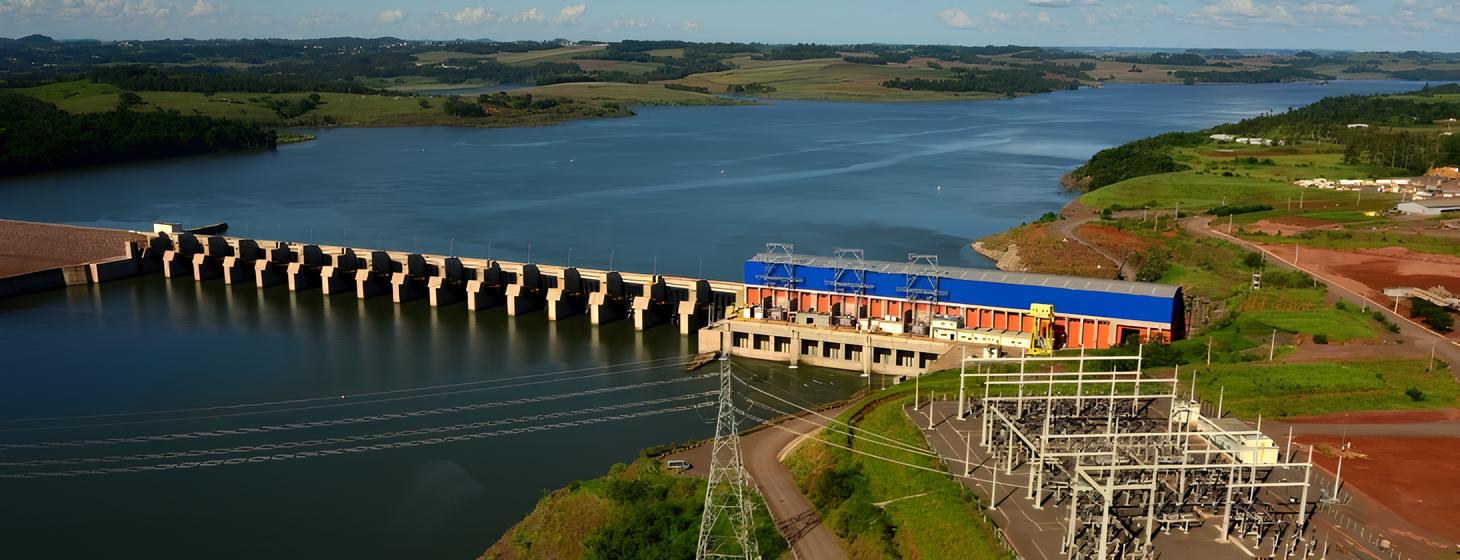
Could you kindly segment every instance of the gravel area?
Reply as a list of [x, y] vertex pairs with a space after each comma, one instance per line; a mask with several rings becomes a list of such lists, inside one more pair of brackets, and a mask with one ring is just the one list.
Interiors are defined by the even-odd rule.
[[72, 226], [8, 220], [0, 220], [0, 278], [65, 266], [77, 265], [122, 256], [124, 241], [143, 240], [145, 236], [120, 230]]

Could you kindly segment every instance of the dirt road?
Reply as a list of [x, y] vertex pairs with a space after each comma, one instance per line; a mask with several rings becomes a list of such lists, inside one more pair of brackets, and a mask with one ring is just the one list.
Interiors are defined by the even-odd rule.
[[[813, 436], [829, 423], [825, 417], [805, 415], [781, 421], [742, 437], [741, 442], [743, 459], [747, 470], [760, 491], [777, 526], [790, 542], [795, 558], [799, 560], [844, 560], [847, 556], [841, 540], [823, 525], [815, 509], [800, 492], [792, 475], [781, 461], [801, 440]], [[685, 459], [693, 465], [685, 474], [707, 477], [710, 460], [710, 446], [702, 445], [695, 448], [665, 457], [669, 459]], [[821, 412], [828, 417], [834, 417], [843, 410], [839, 408]]]
[[1078, 243], [1091, 249], [1109, 261], [1114, 266], [1121, 268], [1120, 273], [1122, 278], [1129, 279], [1135, 279], [1136, 268], [1131, 260], [1122, 255], [1116, 255], [1099, 246], [1089, 242], [1079, 231], [1080, 226], [1092, 221], [1098, 216], [1094, 211], [1080, 204], [1076, 201], [1072, 201], [1061, 209], [1061, 219], [1053, 223], [1056, 232], [1064, 238], [1073, 240]]
[[1181, 224], [1188, 232], [1202, 236], [1216, 238], [1236, 244], [1246, 249], [1266, 254], [1270, 262], [1289, 270], [1300, 270], [1311, 275], [1328, 287], [1330, 293], [1366, 302], [1372, 307], [1383, 311], [1400, 329], [1399, 334], [1418, 347], [1428, 348], [1433, 345], [1436, 357], [1450, 364], [1451, 375], [1460, 376], [1460, 345], [1434, 332], [1405, 316], [1394, 312], [1384, 303], [1376, 301], [1336, 280], [1293, 263], [1287, 258], [1254, 243], [1212, 229], [1206, 217], [1197, 216], [1182, 219]]

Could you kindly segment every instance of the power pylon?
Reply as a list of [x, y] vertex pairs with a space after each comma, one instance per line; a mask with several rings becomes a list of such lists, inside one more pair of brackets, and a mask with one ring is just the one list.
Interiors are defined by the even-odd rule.
[[731, 399], [731, 374], [728, 354], [722, 354], [720, 360], [718, 408], [709, 475], [696, 555], [696, 560], [717, 559], [759, 560], [758, 546], [752, 531], [753, 524], [750, 480], [744, 469], [739, 439], [736, 412]]

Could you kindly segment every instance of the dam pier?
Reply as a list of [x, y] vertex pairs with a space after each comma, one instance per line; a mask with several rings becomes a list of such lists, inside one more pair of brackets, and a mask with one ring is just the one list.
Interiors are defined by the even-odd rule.
[[1179, 286], [940, 266], [935, 256], [913, 254], [906, 263], [863, 259], [859, 250], [839, 249], [835, 257], [800, 255], [788, 244], [767, 244], [767, 251], [745, 260], [742, 282], [288, 241], [263, 240], [183, 230], [173, 224], [155, 224], [151, 233], [88, 229], [86, 235], [120, 245], [117, 251], [67, 252], [77, 227], [3, 221], [27, 228], [29, 242], [0, 246], [0, 254], [39, 255], [76, 254], [61, 267], [0, 278], [0, 296], [160, 272], [165, 278], [220, 282], [237, 288], [276, 289], [362, 299], [388, 297], [398, 305], [420, 300], [433, 307], [461, 305], [474, 312], [501, 307], [508, 317], [541, 312], [554, 322], [584, 316], [594, 325], [630, 320], [637, 331], [674, 324], [682, 336], [694, 336], [699, 352], [723, 352], [743, 357], [885, 375], [910, 376], [957, 367], [965, 356], [1048, 355], [1059, 349], [1103, 349], [1130, 342], [1175, 340], [1185, 336], [1186, 312]]
[[423, 299], [433, 307], [462, 304], [474, 312], [503, 306], [508, 317], [543, 311], [553, 321], [584, 315], [595, 325], [630, 319], [637, 331], [675, 323], [683, 335], [690, 335], [719, 320], [736, 307], [745, 290], [743, 284], [686, 277], [352, 247], [188, 233], [160, 223], [129, 258], [91, 265], [94, 279], [101, 281], [136, 274], [160, 272], [167, 278], [192, 278], [198, 281], [220, 280], [229, 285], [265, 288], [280, 286], [296, 292], [318, 290], [325, 296], [354, 296], [361, 299], [389, 296], [397, 304]]

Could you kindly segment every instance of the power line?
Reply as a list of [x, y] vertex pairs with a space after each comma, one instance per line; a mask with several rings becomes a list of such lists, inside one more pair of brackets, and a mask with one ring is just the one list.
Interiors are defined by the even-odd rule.
[[[64, 416], [0, 419], [0, 425], [7, 424], [32, 422], [112, 418], [226, 410], [337, 400], [349, 397], [360, 398], [441, 389], [445, 389], [574, 373], [684, 359], [689, 355], [677, 356], [576, 369], [525, 375], [496, 379], [377, 391], [372, 392], [271, 401], [160, 410]], [[19, 431], [19, 429], [0, 429], [0, 431]], [[367, 404], [372, 401], [368, 401], [350, 404]], [[91, 427], [89, 426], [67, 426], [71, 427]]]
[[193, 457], [276, 451], [306, 447], [311, 447], [425, 435], [530, 422], [654, 405], [715, 395], [713, 391], [664, 398], [526, 416], [474, 422], [446, 426], [411, 429], [369, 434], [210, 449], [82, 458], [52, 459], [0, 462], [0, 467], [26, 467], [165, 460]]
[[[851, 447], [842, 445], [822, 439], [820, 443], [852, 452], [860, 455], [903, 466], [927, 471], [958, 479], [965, 479], [980, 482], [990, 483], [989, 479], [980, 478], [969, 475], [960, 475], [943, 470], [909, 463], [878, 455]], [[784, 430], [793, 432], [795, 431], [780, 424], [771, 424], [766, 420], [747, 413], [741, 412], [745, 417]], [[997, 486], [1012, 488], [1028, 488], [1026, 486], [1002, 482]], [[980, 466], [975, 468], [987, 468], [992, 469], [997, 467]]]
[[711, 376], [701, 375], [620, 386], [593, 389], [569, 393], [520, 398], [506, 401], [497, 401], [425, 410], [283, 424], [165, 434], [63, 441], [0, 444], [0, 450], [15, 449], [41, 449], [174, 441], [233, 436], [242, 436], [302, 429], [319, 428], [391, 420], [414, 418], [557, 400], [701, 380]]
[[632, 369], [577, 376], [569, 378], [541, 380], [489, 387], [480, 387], [422, 395], [412, 395], [365, 401], [353, 401], [330, 404], [267, 410], [241, 412], [179, 418], [167, 418], [118, 422], [0, 429], [0, 433], [7, 432], [22, 432], [49, 431], [82, 428], [107, 427], [141, 425], [198, 420], [207, 420], [268, 414], [337, 408], [341, 407], [384, 403], [438, 397], [556, 383], [630, 373], [634, 373], [681, 365], [679, 364], [666, 364]]
[[735, 380], [739, 382], [746, 387], [781, 401], [805, 412], [826, 420], [831, 423], [845, 426], [852, 430], [856, 430], [885, 441], [882, 445], [894, 447], [901, 447], [909, 451], [937, 456], [934, 454], [930, 454], [925, 450], [917, 448], [891, 437], [872, 432], [825, 415], [817, 411], [792, 402], [753, 385], [736, 375]]
[[713, 406], [713, 401], [694, 404], [615, 415], [503, 430], [480, 432], [415, 440], [355, 446], [344, 448], [316, 450], [188, 462], [62, 471], [49, 471], [0, 474], [0, 479], [25, 479], [69, 477], [95, 475], [178, 470], [314, 458], [469, 441], [493, 437], [537, 432], [617, 421], [692, 410], [698, 408]]

